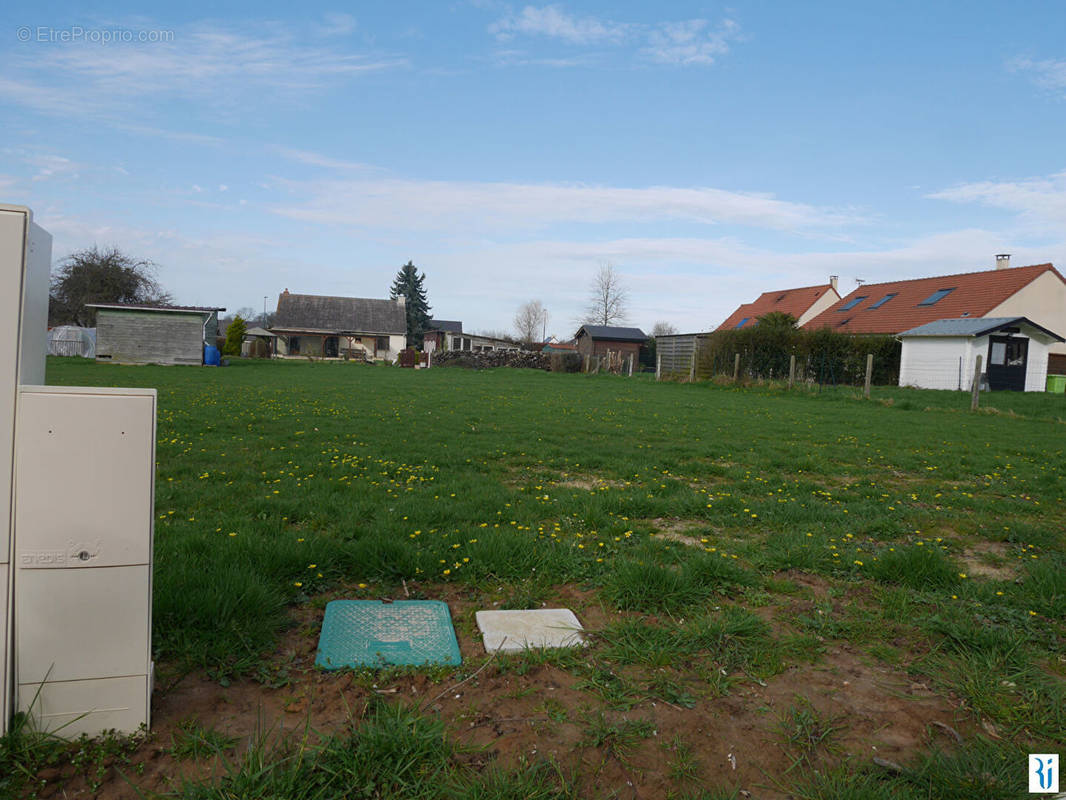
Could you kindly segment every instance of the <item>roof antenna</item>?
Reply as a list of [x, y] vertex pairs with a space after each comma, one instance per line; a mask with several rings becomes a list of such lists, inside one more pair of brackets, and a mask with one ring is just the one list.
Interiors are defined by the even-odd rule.
[[858, 286], [859, 286], [863, 285], [866, 281], [864, 279], [856, 278], [855, 277], [855, 281]]

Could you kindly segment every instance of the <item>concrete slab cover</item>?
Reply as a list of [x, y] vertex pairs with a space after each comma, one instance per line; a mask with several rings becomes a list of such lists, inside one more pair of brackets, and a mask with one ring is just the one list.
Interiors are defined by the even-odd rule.
[[441, 601], [400, 601], [385, 603], [379, 601], [340, 600], [327, 603], [315, 665], [329, 670], [347, 667], [377, 667], [389, 665], [461, 664], [461, 658], [448, 606]]
[[574, 613], [568, 609], [537, 609], [533, 610], [486, 610], [476, 612], [477, 624], [483, 635], [486, 652], [506, 652], [519, 651], [529, 648], [547, 648], [570, 647], [584, 644], [581, 625]]

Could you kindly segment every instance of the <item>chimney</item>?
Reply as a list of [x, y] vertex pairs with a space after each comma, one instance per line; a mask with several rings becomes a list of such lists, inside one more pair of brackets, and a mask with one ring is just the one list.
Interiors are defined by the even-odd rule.
[[835, 275], [829, 275], [829, 281], [831, 286], [833, 290], [839, 294], [838, 283], [839, 276]]
[[406, 299], [405, 295], [401, 294], [397, 296], [396, 301], [401, 307], [406, 307]]
[[995, 269], [999, 270], [1010, 268], [1010, 262], [1011, 254], [1007, 253], [997, 254], [995, 255], [996, 260]]
[[283, 292], [284, 295], [288, 295], [289, 293], [289, 291], [287, 287], [286, 287]]

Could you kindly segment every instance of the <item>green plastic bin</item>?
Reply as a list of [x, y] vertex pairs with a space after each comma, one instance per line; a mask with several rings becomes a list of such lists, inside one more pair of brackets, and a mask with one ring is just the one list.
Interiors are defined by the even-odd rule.
[[1066, 375], [1048, 375], [1046, 383], [1046, 391], [1053, 393], [1066, 393]]

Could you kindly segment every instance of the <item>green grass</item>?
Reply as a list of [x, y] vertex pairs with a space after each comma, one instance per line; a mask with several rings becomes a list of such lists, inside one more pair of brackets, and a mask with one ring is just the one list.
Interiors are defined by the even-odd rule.
[[[448, 583], [516, 609], [551, 602], [564, 584], [594, 593], [611, 617], [588, 651], [500, 657], [493, 669], [524, 674], [549, 666], [570, 671], [601, 707], [625, 710], [655, 697], [684, 709], [732, 691], [737, 681], [766, 679], [837, 644], [856, 644], [919, 673], [1018, 742], [1066, 741], [1062, 670], [1053, 657], [1066, 643], [1066, 401], [1059, 395], [982, 395], [982, 413], [969, 413], [966, 393], [875, 388], [873, 402], [846, 388], [790, 392], [771, 386], [688, 385], [526, 371], [405, 370], [344, 364], [241, 362], [224, 369], [132, 367], [50, 358], [48, 382], [71, 385], [146, 386], [158, 388], [153, 648], [163, 669], [203, 669], [223, 683], [244, 675], [274, 686], [284, 680], [273, 661], [292, 608], [341, 593], [355, 597], [396, 596], [403, 579], [412, 596], [433, 597]], [[327, 796], [328, 784], [297, 787], [310, 763], [338, 770], [358, 769], [328, 743], [229, 764], [232, 792], [291, 789], [301, 797]], [[410, 788], [435, 770], [453, 774], [447, 747], [419, 755], [428, 774], [405, 772], [402, 747], [385, 776], [365, 778], [383, 796]], [[50, 746], [19, 734], [0, 743], [0, 764], [41, 765]], [[521, 777], [502, 773], [492, 783], [463, 777], [479, 798], [521, 795]], [[421, 724], [408, 721], [381, 740], [428, 746]], [[883, 776], [851, 766], [824, 779], [886, 785]], [[1011, 578], [983, 578], [965, 565], [993, 562]], [[829, 593], [816, 597], [805, 587], [815, 577]], [[974, 545], [999, 547], [993, 559]], [[551, 791], [570, 791], [553, 779]]]

